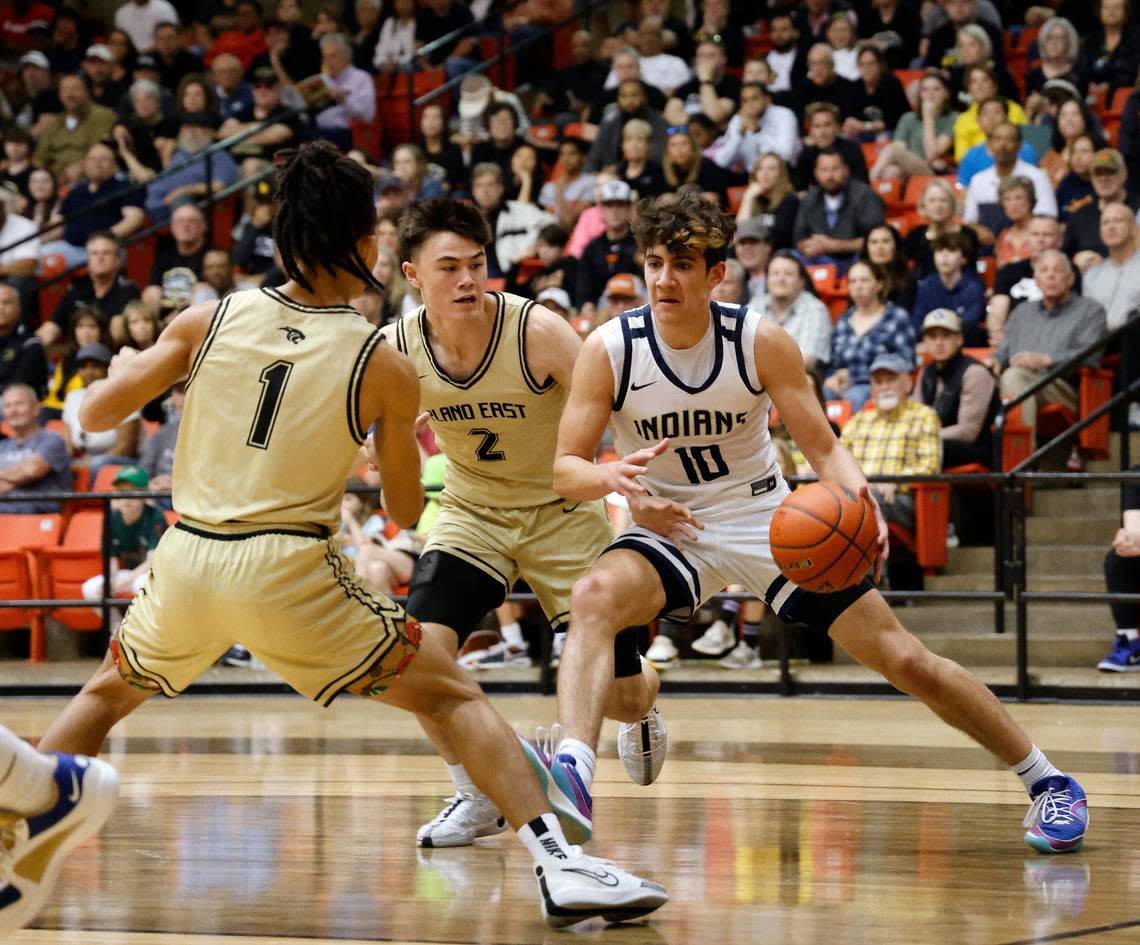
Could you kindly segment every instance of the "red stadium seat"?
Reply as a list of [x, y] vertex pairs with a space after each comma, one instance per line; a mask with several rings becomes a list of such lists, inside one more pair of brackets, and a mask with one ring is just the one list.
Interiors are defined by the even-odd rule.
[[726, 189], [728, 201], [728, 212], [734, 216], [739, 213], [747, 186], [734, 186]]
[[894, 211], [903, 211], [909, 209], [903, 203], [903, 186], [900, 180], [892, 178], [883, 178], [871, 182], [871, 187], [880, 197], [888, 214]]

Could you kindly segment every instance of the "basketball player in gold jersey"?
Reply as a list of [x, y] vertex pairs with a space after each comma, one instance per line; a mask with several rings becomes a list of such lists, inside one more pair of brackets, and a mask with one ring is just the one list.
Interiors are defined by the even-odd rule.
[[174, 320], [151, 349], [115, 359], [107, 380], [89, 388], [80, 420], [87, 430], [108, 430], [185, 376], [186, 400], [176, 452], [173, 502], [182, 519], [160, 542], [148, 580], [128, 610], [103, 666], [40, 741], [44, 750], [79, 744], [95, 755], [112, 725], [157, 692], [174, 697], [237, 642], [306, 696], [325, 706], [344, 691], [413, 711], [443, 731], [480, 788], [495, 800], [534, 858], [543, 914], [556, 927], [598, 915], [614, 920], [643, 915], [667, 901], [664, 890], [569, 846], [551, 803], [582, 840], [589, 836], [573, 803], [555, 787], [538, 753], [520, 741], [443, 648], [389, 600], [369, 590], [330, 537], [337, 527], [344, 481], [371, 424], [389, 517], [404, 527], [416, 522], [423, 504], [414, 426], [420, 396], [414, 369], [347, 302], [373, 281], [375, 212], [368, 173], [327, 144], [316, 142], [288, 155], [279, 174], [275, 241], [290, 280], [279, 289], [236, 292], [217, 303], [191, 307]]
[[[423, 294], [424, 306], [382, 330], [386, 338], [411, 359], [421, 383], [421, 406], [448, 461], [440, 512], [411, 578], [407, 611], [452, 654], [489, 611], [500, 605], [520, 575], [530, 585], [555, 633], [566, 628], [571, 588], [614, 537], [602, 502], [566, 503], [553, 492], [552, 477], [557, 430], [581, 342], [563, 318], [520, 296], [487, 291], [486, 248], [492, 239], [489, 225], [477, 207], [442, 199], [414, 203], [405, 213], [399, 226], [404, 275]], [[459, 846], [506, 829], [499, 807], [475, 787], [455, 744], [430, 718], [421, 718], [425, 730], [447, 764], [457, 790], [438, 816], [417, 832], [417, 844], [426, 847]], [[615, 677], [604, 700], [604, 714], [632, 726], [642, 722], [664, 730], [653, 704], [659, 684], [655, 670], [642, 664], [633, 634], [627, 630], [615, 644]]]

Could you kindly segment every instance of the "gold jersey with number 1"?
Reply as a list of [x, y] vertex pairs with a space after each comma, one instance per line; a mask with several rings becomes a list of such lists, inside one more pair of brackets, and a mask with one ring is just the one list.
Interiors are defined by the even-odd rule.
[[495, 317], [488, 346], [474, 372], [467, 379], [454, 379], [438, 363], [432, 351], [426, 312], [423, 307], [405, 316], [397, 325], [398, 348], [410, 357], [421, 380], [421, 409], [429, 412], [429, 423], [448, 461], [445, 477], [445, 491], [466, 502], [489, 508], [524, 509], [559, 501], [552, 487], [552, 473], [559, 422], [568, 392], [552, 378], [534, 378], [526, 361], [526, 323], [534, 302], [516, 295], [490, 292], [495, 304]]
[[220, 303], [187, 382], [187, 397], [176, 448], [173, 505], [184, 518], [207, 525], [235, 524], [316, 525], [337, 531], [346, 476], [374, 418], [359, 416], [359, 387], [380, 334], [362, 315], [347, 306], [318, 308], [300, 305], [273, 289], [233, 292]]

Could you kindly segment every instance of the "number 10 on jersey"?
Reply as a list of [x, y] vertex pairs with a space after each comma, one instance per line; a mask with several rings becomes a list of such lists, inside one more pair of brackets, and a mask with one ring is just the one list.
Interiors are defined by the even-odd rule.
[[729, 471], [718, 444], [706, 446], [683, 447], [674, 449], [679, 458], [690, 483], [694, 485], [715, 480], [727, 476]]

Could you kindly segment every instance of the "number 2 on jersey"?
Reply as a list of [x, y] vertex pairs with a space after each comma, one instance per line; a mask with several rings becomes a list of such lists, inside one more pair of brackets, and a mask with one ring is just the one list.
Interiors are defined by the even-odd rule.
[[685, 472], [692, 485], [713, 481], [728, 475], [729, 471], [721, 452], [720, 446], [715, 444], [707, 446], [682, 447], [674, 450], [679, 457]]
[[247, 445], [260, 449], [267, 449], [286, 386], [293, 366], [292, 362], [279, 360], [265, 368], [259, 377], [262, 388], [257, 408], [247, 441]]
[[489, 462], [505, 461], [505, 453], [497, 448], [499, 438], [498, 434], [483, 428], [477, 428], [469, 431], [468, 435], [482, 437], [481, 441], [476, 448], [476, 455], [479, 460]]

